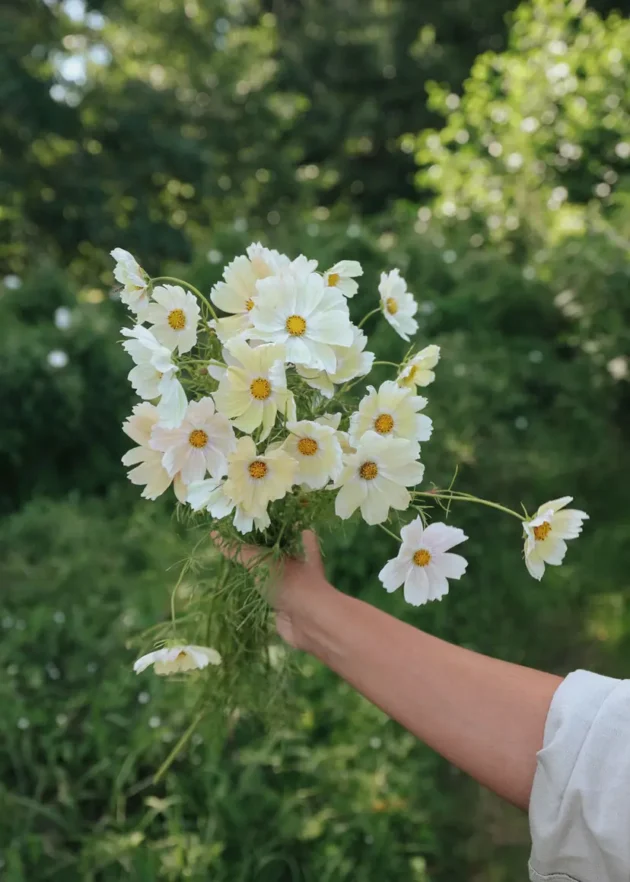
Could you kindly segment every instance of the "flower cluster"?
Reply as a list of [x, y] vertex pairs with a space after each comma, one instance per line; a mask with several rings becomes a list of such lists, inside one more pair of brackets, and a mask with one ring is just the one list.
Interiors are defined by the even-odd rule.
[[[362, 327], [366, 318], [377, 311], [406, 342], [417, 332], [417, 302], [397, 268], [381, 276], [375, 308], [357, 325], [351, 320], [349, 300], [355, 296], [363, 269], [357, 261], [343, 260], [323, 272], [303, 254], [294, 259], [254, 243], [224, 268], [223, 277], [206, 296], [187, 283], [164, 277], [151, 280], [131, 255], [119, 248], [113, 252], [121, 299], [135, 316], [134, 327], [122, 329], [123, 346], [134, 362], [128, 378], [140, 400], [122, 428], [137, 445], [122, 458], [132, 482], [142, 487], [142, 496], [154, 500], [172, 486], [178, 501], [210, 517], [212, 528], [229, 541], [253, 543], [287, 552], [295, 549], [302, 528], [320, 526], [334, 516], [346, 520], [358, 510], [367, 524], [400, 528], [400, 553], [383, 568], [379, 576], [387, 592], [403, 586], [405, 599], [414, 606], [445, 596], [449, 580], [462, 578], [468, 562], [450, 550], [467, 539], [462, 530], [441, 522], [428, 523], [426, 504], [465, 501], [502, 507], [455, 490], [419, 490], [424, 474], [420, 445], [430, 440], [434, 425], [425, 412], [428, 398], [416, 393], [433, 383], [441, 349], [434, 344], [409, 352], [392, 378], [367, 389], [358, 401], [349, 392], [370, 373], [376, 361]], [[565, 509], [569, 496], [541, 506], [533, 518], [503, 509], [523, 522], [526, 564], [531, 575], [540, 580], [546, 565], [562, 563], [567, 541], [579, 535], [585, 513]], [[154, 662], [159, 674], [199, 669], [222, 660], [213, 649], [179, 642], [139, 659], [138, 672]]]

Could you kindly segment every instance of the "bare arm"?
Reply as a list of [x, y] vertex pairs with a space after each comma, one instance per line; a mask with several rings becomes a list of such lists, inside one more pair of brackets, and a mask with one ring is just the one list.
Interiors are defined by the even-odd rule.
[[306, 561], [290, 561], [284, 568], [274, 596], [279, 633], [291, 644], [317, 657], [391, 717], [462, 770], [505, 799], [527, 811], [536, 764], [536, 752], [542, 747], [544, 727], [551, 700], [562, 678], [498, 660], [453, 645], [418, 630], [361, 601], [338, 592], [326, 580], [315, 536], [305, 533]]

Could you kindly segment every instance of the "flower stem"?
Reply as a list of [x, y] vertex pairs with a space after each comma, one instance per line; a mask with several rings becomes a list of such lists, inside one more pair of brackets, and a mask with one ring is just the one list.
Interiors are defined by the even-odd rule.
[[195, 295], [199, 299], [207, 306], [214, 319], [217, 320], [217, 314], [209, 300], [194, 286], [188, 282], [174, 277], [166, 276], [162, 276], [151, 279], [151, 283], [166, 281], [167, 282], [173, 282], [182, 286], [190, 289]]
[[395, 534], [382, 524], [377, 525], [391, 537], [400, 543], [401, 541], [400, 537]]
[[372, 366], [391, 366], [397, 368], [401, 367], [400, 366], [399, 364], [387, 361], [374, 361]]
[[423, 491], [414, 491], [413, 495], [436, 499], [445, 499], [456, 502], [461, 501], [479, 504], [496, 509], [517, 518], [521, 521], [526, 520], [522, 515], [502, 505], [467, 494], [454, 491], [437, 492]]
[[367, 313], [363, 318], [358, 325], [359, 330], [363, 326], [368, 319], [377, 313], [380, 312], [380, 306], [379, 306]]
[[182, 735], [156, 773], [153, 778], [153, 785], [157, 784], [168, 770], [194, 732], [204, 715], [204, 711], [200, 711], [193, 719], [189, 726]]

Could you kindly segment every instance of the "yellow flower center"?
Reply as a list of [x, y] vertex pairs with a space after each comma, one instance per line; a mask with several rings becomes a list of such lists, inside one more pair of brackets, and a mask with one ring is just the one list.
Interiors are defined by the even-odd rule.
[[327, 284], [330, 288], [336, 286], [339, 280], [340, 276], [338, 273], [330, 273], [328, 276]]
[[183, 330], [186, 325], [186, 317], [184, 311], [178, 308], [169, 312], [167, 321], [170, 327], [174, 330]]
[[187, 654], [184, 650], [180, 650], [177, 656], [176, 657], [175, 661], [179, 661], [184, 660], [187, 658]]
[[395, 315], [398, 311], [398, 306], [397, 301], [392, 297], [388, 297], [385, 304], [387, 310], [391, 315]]
[[362, 464], [359, 470], [359, 474], [362, 479], [367, 480], [372, 480], [376, 478], [378, 474], [378, 469], [377, 464], [371, 461], [367, 461]]
[[417, 567], [426, 567], [427, 564], [431, 563], [431, 555], [425, 548], [421, 548], [417, 550], [413, 557], [413, 561]]
[[264, 478], [268, 472], [268, 468], [265, 462], [261, 460], [256, 460], [249, 463], [248, 470], [251, 477], [258, 480]]
[[271, 384], [267, 379], [259, 377], [255, 379], [251, 382], [250, 389], [251, 395], [256, 399], [261, 401], [267, 399], [271, 394]]
[[382, 435], [390, 433], [394, 426], [394, 421], [390, 414], [381, 414], [374, 420], [374, 428], [376, 432]]
[[189, 442], [191, 446], [198, 449], [202, 448], [207, 444], [208, 440], [208, 436], [206, 432], [200, 429], [194, 429], [189, 436]]
[[245, 302], [245, 306], [248, 312], [252, 310], [254, 306], [254, 302], [252, 298], [250, 298]]
[[290, 315], [286, 321], [286, 329], [291, 336], [302, 336], [306, 330], [306, 322], [304, 318], [298, 315]]
[[430, 552], [425, 549], [420, 549], [413, 554], [413, 560], [414, 564], [421, 567], [425, 567], [429, 564], [431, 560], [431, 556]]
[[297, 446], [298, 450], [302, 455], [307, 456], [312, 456], [317, 452], [318, 448], [318, 442], [311, 438], [308, 437], [299, 439]]
[[546, 539], [551, 530], [551, 524], [545, 521], [541, 524], [533, 528], [534, 535], [536, 540], [539, 541]]
[[411, 365], [408, 370], [402, 381], [404, 385], [412, 385], [415, 377], [419, 369], [417, 365]]

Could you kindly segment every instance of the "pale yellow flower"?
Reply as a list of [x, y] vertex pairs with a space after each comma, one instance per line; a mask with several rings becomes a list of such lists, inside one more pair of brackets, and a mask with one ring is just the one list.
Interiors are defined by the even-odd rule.
[[588, 519], [588, 515], [582, 511], [568, 509], [564, 507], [572, 501], [572, 497], [567, 496], [545, 503], [539, 507], [535, 516], [523, 524], [525, 533], [524, 555], [528, 572], [539, 581], [545, 573], [545, 564], [561, 565], [567, 550], [566, 540], [577, 538], [581, 532], [583, 521]]
[[176, 646], [178, 645], [155, 650], [141, 657], [134, 663], [134, 671], [139, 674], [152, 665], [156, 674], [163, 676], [187, 672], [194, 670], [202, 670], [210, 664], [219, 665], [222, 660], [220, 654], [214, 649], [209, 647], [193, 645]]
[[404, 340], [409, 341], [411, 335], [415, 334], [418, 328], [417, 321], [412, 317], [416, 314], [418, 306], [413, 296], [407, 289], [406, 281], [401, 277], [398, 268], [386, 273], [382, 273], [379, 286], [379, 292], [381, 299], [381, 305], [385, 318], [394, 329]]

